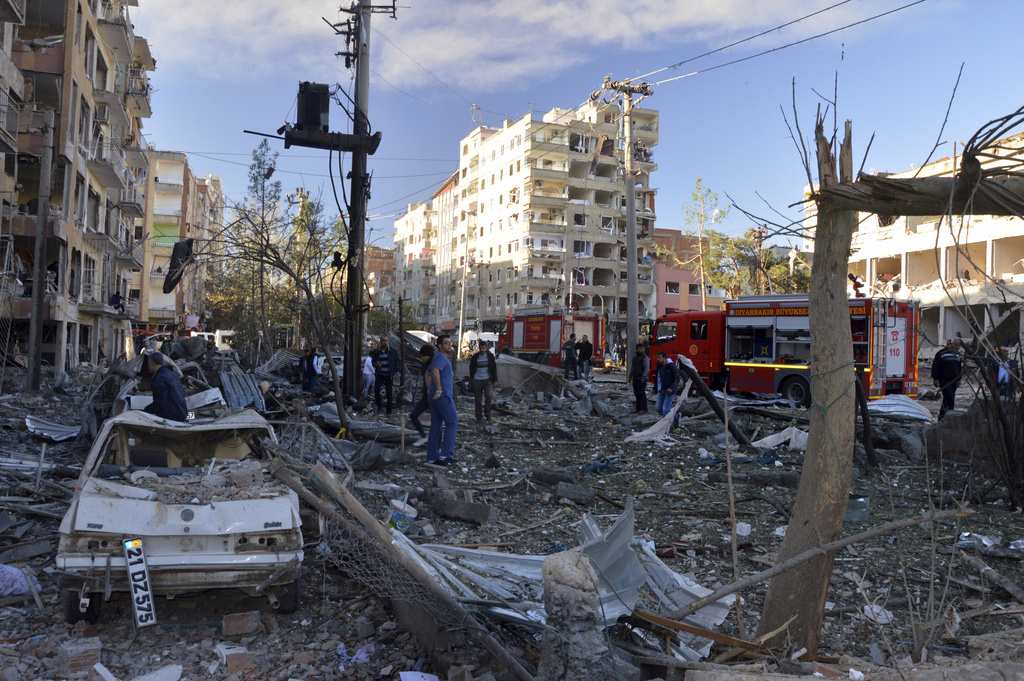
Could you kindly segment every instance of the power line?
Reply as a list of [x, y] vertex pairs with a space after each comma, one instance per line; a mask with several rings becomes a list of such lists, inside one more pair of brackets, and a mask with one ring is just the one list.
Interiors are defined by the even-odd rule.
[[461, 99], [471, 106], [474, 104], [461, 94], [448, 85], [428, 69], [418, 62], [380, 31], [374, 27], [371, 27], [373, 31], [379, 35], [416, 65], [453, 94]]
[[803, 39], [718, 65], [654, 83], [654, 85], [659, 85], [746, 61], [820, 38], [863, 24], [925, 2], [927, 0], [917, 0], [900, 7], [867, 18], [847, 25]]
[[[457, 161], [457, 159], [406, 158], [398, 157], [380, 157], [374, 156], [375, 161], [385, 160], [390, 161], [407, 161], [430, 162], [442, 162], [449, 163]], [[180, 152], [184, 154], [193, 154], [197, 155], [204, 154], [216, 156], [251, 156], [251, 152], [224, 152], [202, 151], [191, 151], [185, 150]], [[289, 159], [300, 158], [314, 158], [321, 159], [322, 155], [289, 154], [285, 158]]]
[[[406, 175], [386, 176], [375, 176], [375, 179], [404, 179], [408, 178], [446, 176], [452, 174], [447, 171], [440, 171], [430, 173]], [[218, 158], [195, 152], [182, 152], [185, 153], [190, 153], [195, 156], [209, 159], [222, 163], [245, 167], [250, 167], [250, 164]], [[275, 168], [276, 173], [290, 174], [303, 176], [325, 178], [329, 175], [318, 174], [299, 171], [291, 171]]]
[[638, 77], [634, 80], [644, 79], [661, 72], [671, 69], [677, 68], [689, 62], [718, 53], [725, 50], [753, 40], [779, 30], [826, 12], [848, 3], [853, 0], [841, 0], [840, 2], [775, 27], [696, 56], [656, 70], [644, 75]]

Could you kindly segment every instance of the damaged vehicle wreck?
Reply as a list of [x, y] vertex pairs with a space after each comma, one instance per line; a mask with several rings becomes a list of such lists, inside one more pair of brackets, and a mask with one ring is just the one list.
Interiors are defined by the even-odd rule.
[[140, 617], [139, 605], [152, 607], [153, 595], [173, 596], [213, 589], [239, 589], [251, 596], [265, 596], [279, 612], [293, 612], [299, 603], [303, 539], [298, 498], [293, 491], [269, 478], [265, 479], [268, 454], [263, 442], [277, 442], [271, 425], [254, 410], [238, 410], [217, 418], [178, 423], [133, 410], [106, 419], [85, 461], [71, 505], [60, 523], [56, 563], [64, 590], [64, 612], [68, 622], [98, 620], [101, 604], [117, 592], [131, 594], [138, 627], [156, 623], [155, 612]]

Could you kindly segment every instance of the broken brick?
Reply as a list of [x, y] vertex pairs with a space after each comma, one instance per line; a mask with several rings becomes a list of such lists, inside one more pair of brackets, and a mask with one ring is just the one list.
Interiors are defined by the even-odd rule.
[[71, 674], [91, 670], [95, 664], [100, 663], [100, 654], [103, 646], [99, 638], [93, 636], [92, 638], [72, 639], [63, 644], [58, 653], [57, 665], [62, 673]]
[[241, 613], [232, 613], [224, 615], [222, 622], [222, 632], [224, 636], [237, 636], [249, 634], [257, 632], [261, 630], [261, 619], [259, 610]]
[[225, 643], [218, 643], [216, 649], [221, 662], [225, 664], [227, 673], [232, 674], [240, 673], [255, 668], [255, 665], [248, 650], [244, 647]]
[[595, 490], [589, 487], [577, 485], [565, 482], [560, 482], [557, 487], [556, 492], [558, 497], [582, 504], [590, 504], [593, 500], [596, 494]]
[[441, 515], [447, 518], [472, 522], [482, 525], [487, 524], [496, 520], [497, 510], [488, 504], [467, 502], [449, 499], [434, 498], [431, 502], [432, 508]]

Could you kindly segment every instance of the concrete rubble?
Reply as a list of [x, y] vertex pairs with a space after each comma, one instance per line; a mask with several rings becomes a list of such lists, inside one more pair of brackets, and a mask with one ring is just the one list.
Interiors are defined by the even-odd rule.
[[[736, 494], [739, 570], [749, 575], [773, 564], [795, 495], [806, 438], [806, 414], [772, 400], [730, 399], [729, 417], [752, 441], [752, 449], [726, 443], [724, 425], [700, 398], [677, 401], [670, 417], [633, 413], [632, 393], [619, 370], [595, 370], [592, 381], [566, 381], [560, 370], [500, 356], [494, 423], [475, 423], [471, 395], [459, 394], [459, 462], [441, 472], [423, 464], [424, 449], [411, 446], [417, 435], [399, 416], [385, 418], [364, 401], [350, 401], [350, 432], [335, 440], [340, 423], [329, 388], [303, 395], [293, 380], [297, 354], [282, 350], [256, 370], [244, 371], [230, 355], [199, 356], [185, 351], [176, 365], [199, 413], [254, 407], [277, 426], [281, 461], [310, 489], [325, 495], [309, 472], [317, 463], [334, 470], [374, 522], [387, 523], [398, 500], [418, 511], [405, 533], [392, 529], [384, 555], [396, 550], [422, 566], [436, 586], [483, 623], [490, 636], [535, 679], [610, 678], [769, 679], [796, 672], [880, 679], [906, 679], [1019, 677], [1019, 634], [984, 640], [967, 634], [1004, 631], [1013, 616], [1008, 594], [954, 558], [957, 548], [944, 538], [965, 531], [997, 538], [1005, 545], [1024, 537], [1024, 528], [1005, 506], [988, 505], [985, 526], [940, 523], [839, 551], [818, 662], [751, 655], [725, 665], [712, 663], [729, 645], [718, 641], [752, 637], [765, 584], [742, 592], [747, 634], [738, 630], [733, 596], [696, 612], [681, 624], [716, 637], [659, 629], [635, 613], [668, 614], [734, 580], [724, 461], [731, 457]], [[158, 600], [161, 627], [135, 630], [126, 598], [107, 603], [99, 623], [64, 624], [54, 563], [56, 524], [66, 510], [86, 450], [103, 419], [130, 406], [147, 385], [134, 364], [51, 373], [44, 392], [0, 394], [0, 561], [34, 587], [0, 600], [0, 681], [77, 678], [160, 681], [178, 679], [398, 678], [402, 672], [476, 681], [517, 677], [419, 588], [417, 580], [358, 553], [332, 529], [319, 536], [315, 514], [310, 514], [299, 612], [279, 615], [262, 599], [228, 591]], [[981, 485], [970, 458], [980, 443], [953, 447], [950, 420], [930, 431], [918, 424], [936, 403], [873, 402], [874, 439], [885, 468], [877, 473], [859, 462], [854, 494], [871, 500], [869, 520], [848, 523], [844, 536], [928, 506], [924, 488]], [[149, 486], [168, 506], [187, 497], [206, 503], [260, 493], [256, 472], [241, 461], [223, 463], [199, 480]], [[945, 627], [924, 663], [910, 660], [914, 615], [927, 607], [932, 556], [914, 552], [935, 542], [939, 576], [952, 570], [956, 593], [940, 603]], [[1024, 573], [1012, 557], [986, 556], [1003, 577], [1019, 583]], [[365, 576], [404, 575], [401, 585]], [[977, 426], [969, 409], [951, 416]], [[395, 337], [414, 351], [421, 340]], [[364, 576], [351, 561], [367, 562]], [[865, 615], [865, 598], [878, 605]], [[945, 446], [960, 458], [937, 454]]]

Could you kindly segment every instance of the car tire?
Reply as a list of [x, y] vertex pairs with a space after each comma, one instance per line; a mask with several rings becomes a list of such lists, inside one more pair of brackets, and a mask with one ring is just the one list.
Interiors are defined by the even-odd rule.
[[291, 583], [276, 587], [275, 592], [278, 600], [278, 604], [277, 612], [284, 614], [294, 613], [298, 608], [301, 594], [301, 579], [297, 579]]
[[784, 381], [780, 388], [780, 394], [786, 399], [794, 403], [800, 407], [808, 407], [811, 403], [811, 393], [809, 385], [805, 379], [799, 376], [791, 376]]
[[91, 624], [96, 623], [99, 619], [102, 603], [101, 594], [93, 592], [90, 596], [90, 602], [85, 612], [79, 611], [80, 591], [65, 590], [63, 593], [63, 609], [65, 620], [67, 624], [73, 624], [80, 621], [84, 621]]

